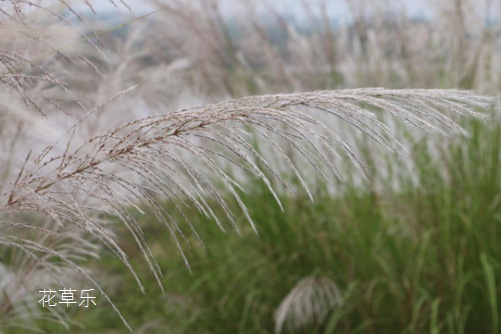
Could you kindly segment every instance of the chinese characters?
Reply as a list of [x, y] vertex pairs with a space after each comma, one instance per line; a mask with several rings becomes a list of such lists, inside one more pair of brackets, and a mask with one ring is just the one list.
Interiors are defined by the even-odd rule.
[[37, 291], [42, 294], [42, 298], [37, 301], [43, 306], [41, 307], [54, 307], [60, 304], [70, 307], [70, 305], [74, 305], [79, 307], [83, 307], [87, 308], [92, 305], [96, 305], [95, 301], [96, 297], [91, 295], [91, 292], [95, 289], [84, 289], [80, 290], [80, 295], [76, 289], [68, 288], [64, 288], [59, 290], [47, 289]]

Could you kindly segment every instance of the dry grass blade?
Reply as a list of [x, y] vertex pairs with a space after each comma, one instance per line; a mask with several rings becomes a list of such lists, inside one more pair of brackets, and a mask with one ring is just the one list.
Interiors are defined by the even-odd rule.
[[[247, 97], [216, 104], [141, 119], [119, 126], [93, 138], [73, 151], [66, 151], [62, 156], [52, 156], [52, 144], [26, 168], [22, 170], [9, 192], [4, 194], [3, 211], [16, 211], [25, 207], [37, 208], [42, 201], [46, 212], [52, 205], [60, 207], [53, 212], [61, 212], [62, 206], [76, 218], [87, 217], [82, 211], [74, 212], [81, 199], [97, 198], [96, 205], [106, 207], [106, 211], [118, 215], [121, 210], [152, 192], [176, 200], [184, 196], [205, 214], [212, 212], [202, 197], [204, 191], [210, 193], [223, 208], [232, 222], [233, 217], [211, 179], [199, 171], [197, 166], [190, 163], [187, 154], [197, 159], [224, 184], [246, 214], [245, 206], [240, 200], [237, 192], [238, 184], [222, 167], [222, 161], [234, 165], [263, 180], [275, 195], [271, 181], [258, 167], [259, 162], [285, 185], [268, 161], [245, 140], [250, 131], [241, 125], [249, 125], [266, 139], [273, 141], [275, 135], [289, 142], [315, 168], [321, 171], [336, 166], [322, 153], [324, 147], [333, 152], [341, 151], [336, 157], [349, 159], [362, 173], [366, 173], [365, 167], [349, 144], [322, 121], [301, 107], [320, 110], [364, 132], [370, 137], [387, 148], [399, 150], [399, 143], [377, 116], [378, 109], [427, 131], [464, 131], [442, 111], [449, 111], [483, 117], [475, 108], [488, 108], [493, 99], [463, 91], [443, 90], [408, 90], [356, 89], [358, 90], [323, 91], [285, 95]], [[298, 166], [288, 158], [278, 140], [271, 143], [281, 158], [286, 159], [291, 169], [302, 179]], [[148, 187], [142, 185], [145, 180], [150, 181]], [[68, 202], [69, 195], [76, 200]], [[138, 177], [130, 179], [130, 173]], [[248, 221], [252, 224], [252, 218], [247, 216]], [[71, 129], [81, 124], [84, 118]], [[302, 182], [306, 190], [306, 182]]]
[[285, 329], [290, 333], [300, 332], [324, 322], [327, 316], [334, 308], [343, 305], [343, 300], [340, 290], [334, 282], [329, 279], [324, 277], [319, 278], [309, 277], [298, 282], [285, 298], [275, 312], [275, 332], [280, 333]]

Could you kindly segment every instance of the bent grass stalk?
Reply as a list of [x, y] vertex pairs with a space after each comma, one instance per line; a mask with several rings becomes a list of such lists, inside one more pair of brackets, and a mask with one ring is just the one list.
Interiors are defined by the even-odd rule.
[[[298, 164], [288, 158], [280, 146], [283, 141], [293, 142], [303, 160], [325, 176], [330, 171], [340, 176], [341, 171], [335, 171], [335, 162], [329, 160], [324, 152], [332, 152], [337, 159], [348, 159], [363, 175], [368, 171], [350, 145], [313, 114], [319, 110], [364, 132], [374, 141], [391, 150], [400, 150], [399, 143], [384, 123], [378, 120], [376, 110], [381, 110], [405, 122], [427, 131], [447, 131], [464, 132], [457, 124], [443, 114], [443, 110], [451, 110], [463, 115], [483, 117], [475, 108], [487, 108], [492, 102], [491, 98], [463, 91], [445, 90], [389, 90], [373, 88], [247, 97], [206, 106], [139, 119], [116, 127], [90, 139], [81, 146], [70, 149], [73, 130], [85, 121], [86, 116], [69, 129], [65, 137], [50, 145], [36, 157], [28, 157], [16, 180], [6, 187], [0, 198], [1, 224], [14, 220], [18, 224], [29, 224], [15, 220], [20, 213], [35, 213], [53, 220], [60, 227], [72, 225], [87, 233], [113, 251], [129, 269], [142, 289], [139, 278], [112, 234], [102, 227], [102, 220], [96, 216], [96, 212], [116, 217], [127, 227], [144, 256], [161, 287], [161, 272], [138, 224], [126, 210], [131, 206], [138, 207], [135, 203], [141, 202], [160, 219], [171, 234], [183, 257], [182, 242], [189, 240], [180, 228], [180, 223], [162, 209], [161, 197], [175, 203], [178, 211], [183, 215], [183, 207], [192, 206], [222, 226], [205, 197], [212, 197], [221, 208], [233, 227], [238, 230], [237, 222], [220, 187], [214, 183], [216, 178], [232, 196], [254, 231], [258, 232], [239, 194], [239, 182], [224, 170], [225, 164], [229, 163], [262, 180], [279, 204], [280, 202], [274, 186], [277, 182], [287, 188], [287, 182], [267, 159], [248, 143], [249, 129], [258, 129], [264, 141], [270, 140], [274, 155], [288, 162], [288, 166], [299, 179], [304, 191], [312, 196]], [[18, 249], [35, 258], [56, 257], [86, 277], [104, 293], [97, 283], [72, 259], [42, 243], [12, 234], [3, 233], [0, 242], [5, 246]], [[53, 155], [54, 147], [65, 140], [69, 141], [62, 155]], [[197, 229], [186, 219], [194, 235]], [[39, 230], [43, 234], [51, 231]]]

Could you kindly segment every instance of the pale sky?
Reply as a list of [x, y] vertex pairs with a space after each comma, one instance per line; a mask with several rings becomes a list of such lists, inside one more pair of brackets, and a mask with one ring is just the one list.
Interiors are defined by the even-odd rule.
[[[395, 0], [395, 4], [405, 3], [408, 13], [412, 16], [425, 16], [429, 13], [426, 0]], [[90, 2], [96, 10], [103, 11], [103, 10], [116, 11], [124, 13], [128, 12], [127, 8], [117, 0], [112, 1], [118, 6], [114, 7], [108, 0], [91, 0]], [[347, 17], [349, 12], [346, 7], [344, 0], [327, 0], [329, 5], [329, 9], [330, 16], [334, 18]], [[286, 8], [292, 14], [299, 15], [300, 17], [302, 11], [301, 0], [278, 0], [276, 1], [268, 1], [268, 3], [272, 3], [278, 7]], [[142, 14], [155, 10], [150, 1], [146, 0], [124, 0], [134, 11], [137, 15]], [[239, 0], [219, 0], [223, 12], [230, 14], [234, 10], [235, 4]]]

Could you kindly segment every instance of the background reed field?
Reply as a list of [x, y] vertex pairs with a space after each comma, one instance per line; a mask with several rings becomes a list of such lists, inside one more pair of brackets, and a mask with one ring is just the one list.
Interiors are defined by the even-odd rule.
[[[423, 12], [415, 13], [407, 1], [269, 1], [175, 0], [129, 1], [7, 1], [0, 1], [0, 333], [308, 333], [501, 333], [501, 118], [498, 99], [501, 88], [501, 3], [491, 0], [429, 0]], [[74, 289], [75, 304], [65, 304], [41, 291]], [[86, 290], [92, 291], [96, 305], [81, 306]]]

